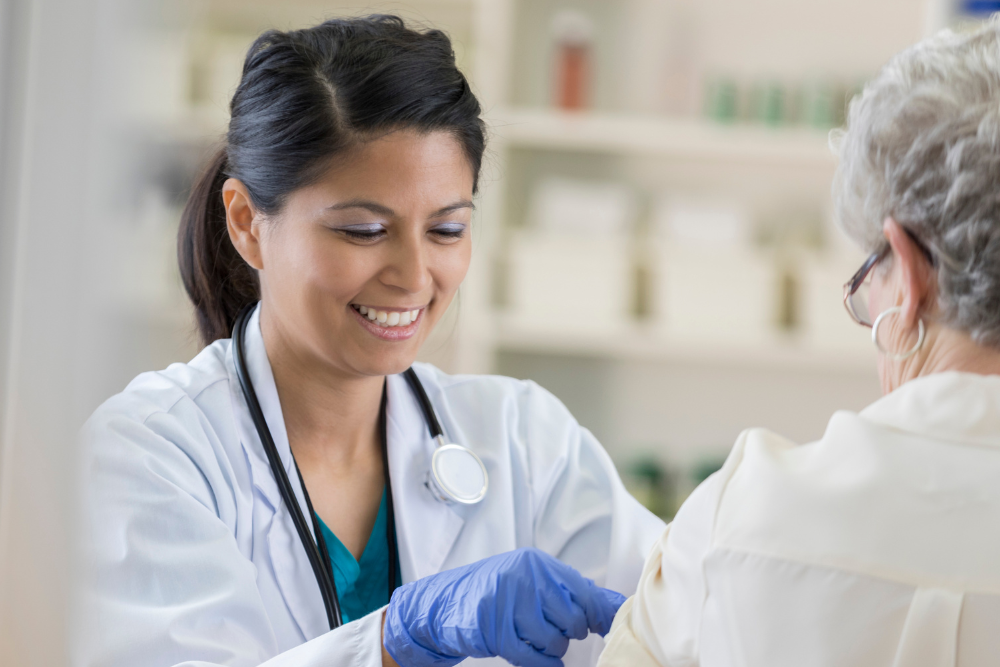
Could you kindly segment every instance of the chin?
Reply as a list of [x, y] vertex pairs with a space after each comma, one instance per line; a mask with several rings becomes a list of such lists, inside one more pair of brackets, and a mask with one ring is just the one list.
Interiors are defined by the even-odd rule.
[[415, 359], [407, 362], [392, 362], [372, 364], [369, 368], [365, 369], [364, 374], [371, 377], [380, 377], [400, 374], [407, 370], [413, 363]]
[[412, 348], [406, 350], [392, 351], [381, 350], [373, 352], [369, 355], [365, 355], [365, 359], [357, 359], [353, 366], [361, 375], [370, 376], [387, 376], [401, 373], [410, 367], [416, 360], [419, 345]]

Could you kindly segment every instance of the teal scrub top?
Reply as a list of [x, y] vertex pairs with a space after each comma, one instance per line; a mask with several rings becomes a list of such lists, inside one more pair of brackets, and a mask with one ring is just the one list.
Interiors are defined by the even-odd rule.
[[[343, 623], [358, 619], [388, 604], [389, 600], [388, 584], [389, 550], [386, 538], [387, 509], [385, 492], [383, 492], [374, 527], [360, 559], [356, 560], [351, 553], [321, 519], [317, 517], [330, 557]], [[391, 556], [396, 560], [396, 585], [402, 585], [397, 552]]]

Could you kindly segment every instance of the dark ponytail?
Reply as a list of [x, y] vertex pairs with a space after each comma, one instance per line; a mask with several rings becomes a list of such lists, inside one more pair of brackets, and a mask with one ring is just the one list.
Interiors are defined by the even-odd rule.
[[195, 308], [198, 328], [203, 341], [206, 345], [217, 339], [228, 337], [236, 317], [245, 305], [259, 299], [259, 286], [256, 272], [243, 260], [230, 240], [221, 190], [227, 176], [226, 171], [227, 161], [226, 148], [221, 148], [215, 155], [193, 188], [182, 215], [178, 239], [178, 260], [184, 287]]
[[396, 129], [451, 132], [462, 146], [477, 183], [485, 145], [485, 130], [478, 101], [457, 66], [449, 38], [439, 30], [415, 31], [395, 16], [372, 16], [367, 18], [332, 20], [308, 29], [288, 32], [270, 31], [260, 36], [249, 49], [240, 83], [231, 102], [227, 145], [219, 151], [195, 185], [182, 215], [178, 239], [178, 259], [184, 286], [195, 307], [200, 335], [205, 344], [229, 336], [240, 309], [259, 298], [259, 284], [256, 273], [239, 255], [229, 239], [221, 191], [226, 178], [237, 178], [244, 183], [256, 208], [267, 215], [279, 212], [288, 194], [317, 180], [346, 149]]

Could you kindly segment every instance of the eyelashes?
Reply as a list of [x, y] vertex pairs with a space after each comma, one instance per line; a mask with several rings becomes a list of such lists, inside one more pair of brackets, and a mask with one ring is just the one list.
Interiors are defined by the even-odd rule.
[[[382, 224], [368, 224], [364, 225], [351, 225], [334, 229], [345, 236], [354, 240], [371, 242], [385, 237], [388, 233]], [[429, 233], [448, 240], [463, 238], [467, 228], [466, 223], [443, 223], [430, 228]]]
[[445, 223], [432, 228], [430, 231], [435, 234], [447, 238], [454, 239], [461, 238], [465, 233], [467, 226], [463, 223]]
[[366, 241], [370, 241], [380, 238], [386, 234], [383, 224], [362, 224], [360, 225], [352, 225], [338, 228], [335, 230], [352, 239]]
[[354, 240], [369, 241], [376, 240], [386, 235], [385, 234], [384, 230], [371, 231], [339, 230], [346, 236]]

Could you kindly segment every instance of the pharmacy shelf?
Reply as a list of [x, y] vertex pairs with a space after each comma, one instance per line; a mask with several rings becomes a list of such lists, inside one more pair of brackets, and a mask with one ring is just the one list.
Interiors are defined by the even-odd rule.
[[490, 114], [491, 138], [512, 147], [648, 155], [679, 159], [793, 165], [833, 169], [836, 158], [829, 146], [828, 132], [804, 128], [777, 128], [740, 124], [726, 125], [700, 120], [618, 113], [568, 112], [544, 109], [506, 108]]
[[671, 337], [651, 326], [638, 323], [624, 325], [616, 330], [588, 333], [540, 329], [537, 325], [508, 314], [499, 315], [494, 345], [497, 351], [562, 356], [578, 356], [604, 358], [616, 361], [629, 361], [696, 364], [710, 366], [740, 367], [750, 369], [775, 369], [854, 374], [874, 374], [876, 370], [876, 352], [859, 338], [856, 345], [842, 348], [821, 349], [794, 335], [776, 333], [768, 340], [752, 343], [733, 341], [710, 342]]

